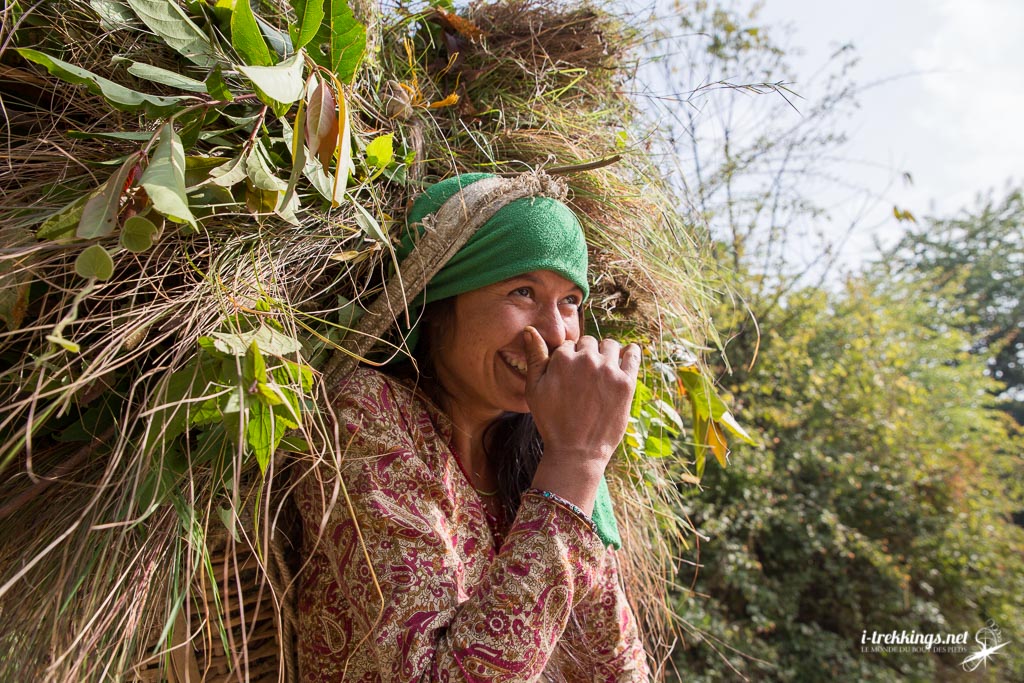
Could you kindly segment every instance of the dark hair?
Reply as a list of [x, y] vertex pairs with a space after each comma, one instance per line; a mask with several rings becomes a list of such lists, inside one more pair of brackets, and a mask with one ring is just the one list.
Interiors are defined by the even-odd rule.
[[[505, 412], [486, 428], [483, 439], [485, 454], [498, 483], [499, 499], [508, 520], [514, 519], [518, 509], [522, 492], [530, 487], [543, 452], [543, 443], [531, 415], [527, 413]], [[445, 405], [448, 397], [444, 388], [437, 379], [433, 359], [433, 354], [439, 340], [446, 330], [453, 327], [455, 320], [455, 296], [428, 303], [424, 308], [420, 320], [420, 336], [413, 354], [415, 363], [403, 363], [394, 372], [397, 376], [415, 381], [424, 392], [438, 404]]]

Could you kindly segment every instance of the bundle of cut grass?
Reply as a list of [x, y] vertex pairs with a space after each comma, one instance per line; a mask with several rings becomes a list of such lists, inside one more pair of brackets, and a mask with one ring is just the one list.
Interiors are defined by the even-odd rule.
[[[622, 563], [656, 658], [668, 649], [663, 579], [687, 533], [671, 502], [680, 475], [699, 476], [707, 450], [724, 459], [723, 427], [743, 435], [700, 372], [697, 352], [714, 333], [703, 312], [712, 291], [702, 244], [640, 152], [629, 146], [632, 109], [621, 88], [629, 73], [630, 30], [604, 12], [521, 1], [477, 5], [458, 15], [450, 7], [348, 6], [341, 0], [271, 1], [65, 0], [6, 6], [0, 41], [0, 77], [6, 130], [0, 213], [0, 354], [0, 678], [7, 680], [157, 680], [162, 676], [277, 680], [289, 673], [289, 591], [294, 570], [286, 471], [295, 458], [337, 457], [318, 371], [397, 265], [390, 237], [423, 184], [465, 170], [511, 173], [541, 167], [566, 178], [592, 247], [594, 290], [588, 318], [599, 331], [642, 343], [647, 350], [644, 377], [614, 483], [625, 541]], [[695, 449], [690, 473], [678, 437], [686, 430]], [[694, 418], [687, 431], [675, 410], [685, 404]]]

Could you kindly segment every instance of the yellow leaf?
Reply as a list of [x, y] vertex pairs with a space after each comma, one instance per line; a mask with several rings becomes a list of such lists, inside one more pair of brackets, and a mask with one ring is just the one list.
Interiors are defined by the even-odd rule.
[[436, 109], [456, 105], [459, 101], [459, 97], [457, 93], [452, 93], [440, 101], [431, 103], [426, 107], [429, 109]]
[[718, 462], [722, 468], [727, 468], [727, 458], [729, 451], [725, 440], [720, 430], [715, 422], [709, 422], [706, 437], [706, 443], [713, 451]]

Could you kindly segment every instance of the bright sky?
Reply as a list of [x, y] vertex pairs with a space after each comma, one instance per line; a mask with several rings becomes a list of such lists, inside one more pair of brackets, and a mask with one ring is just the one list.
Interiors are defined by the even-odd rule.
[[[879, 194], [879, 207], [845, 246], [843, 261], [851, 267], [872, 253], [872, 236], [891, 242], [901, 230], [891, 217], [893, 204], [917, 214], [948, 216], [973, 203], [977, 194], [995, 188], [997, 196], [1003, 193], [1007, 182], [1024, 180], [1024, 0], [763, 0], [762, 23], [792, 25], [792, 44], [805, 52], [792, 61], [798, 78], [792, 89], [812, 99], [816, 84], [799, 80], [813, 74], [840, 43], [852, 42], [862, 60], [853, 75], [860, 84], [880, 82], [860, 95], [861, 109], [849, 123], [850, 142], [846, 154], [855, 164], [844, 164], [841, 171], [853, 183]], [[844, 205], [840, 202], [832, 209], [841, 226]], [[904, 170], [912, 175], [913, 185], [907, 185], [900, 177]]]

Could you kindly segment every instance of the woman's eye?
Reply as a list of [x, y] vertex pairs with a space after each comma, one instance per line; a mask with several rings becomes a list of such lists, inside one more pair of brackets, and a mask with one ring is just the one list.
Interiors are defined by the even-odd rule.
[[579, 298], [575, 295], [571, 295], [563, 299], [563, 303], [570, 305], [577, 306], [579, 305]]
[[532, 295], [531, 289], [527, 287], [523, 287], [513, 290], [512, 293], [513, 295], [522, 296], [528, 297]]

